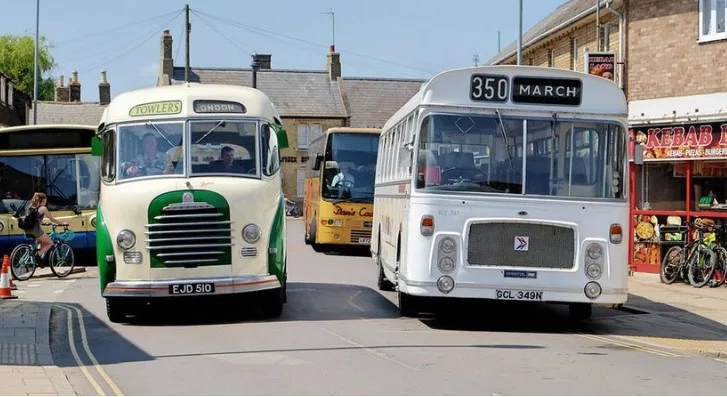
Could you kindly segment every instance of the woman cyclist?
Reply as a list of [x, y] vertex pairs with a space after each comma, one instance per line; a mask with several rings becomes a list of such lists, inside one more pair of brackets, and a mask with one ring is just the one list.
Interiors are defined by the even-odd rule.
[[44, 254], [52, 247], [53, 243], [49, 237], [41, 227], [43, 219], [46, 215], [53, 223], [60, 225], [68, 225], [68, 223], [62, 222], [52, 216], [46, 206], [47, 202], [47, 197], [45, 193], [36, 192], [31, 200], [30, 209], [37, 210], [37, 219], [33, 227], [25, 233], [29, 235], [33, 236], [40, 245], [36, 258], [39, 263], [45, 263]]

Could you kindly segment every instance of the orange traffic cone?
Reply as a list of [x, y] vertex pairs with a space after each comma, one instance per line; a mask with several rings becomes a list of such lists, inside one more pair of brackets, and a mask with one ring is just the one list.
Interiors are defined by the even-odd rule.
[[[16, 290], [18, 289], [16, 285], [14, 284], [12, 275], [13, 274], [9, 273], [9, 282], [11, 290]], [[9, 264], [9, 257], [6, 253], [4, 256], [3, 262], [8, 261]]]
[[17, 296], [12, 295], [12, 290], [10, 284], [9, 265], [9, 260], [6, 254], [3, 260], [2, 267], [0, 278], [0, 299], [17, 299]]

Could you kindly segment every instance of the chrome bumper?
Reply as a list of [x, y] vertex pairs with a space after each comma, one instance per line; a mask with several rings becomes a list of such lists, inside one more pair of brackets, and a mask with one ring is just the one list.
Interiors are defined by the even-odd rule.
[[[102, 294], [103, 298], [114, 297], [173, 297], [196, 296], [222, 295], [246, 293], [278, 288], [282, 286], [274, 275], [267, 275], [265, 276], [244, 276], [228, 277], [163, 280], [143, 281], [116, 281], [108, 284]], [[170, 286], [178, 284], [191, 284], [193, 283], [214, 283], [215, 292], [209, 293], [170, 294]]]

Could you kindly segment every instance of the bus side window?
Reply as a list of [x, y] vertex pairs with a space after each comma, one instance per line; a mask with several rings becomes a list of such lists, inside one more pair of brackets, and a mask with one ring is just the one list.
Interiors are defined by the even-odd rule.
[[264, 175], [271, 176], [275, 174], [280, 169], [279, 158], [279, 149], [276, 134], [271, 132], [271, 129], [268, 124], [263, 124], [261, 127], [261, 147], [262, 157], [261, 162]]
[[116, 171], [115, 144], [115, 129], [108, 129], [102, 134], [103, 144], [103, 152], [101, 160], [101, 177], [106, 182], [112, 182], [115, 178]]

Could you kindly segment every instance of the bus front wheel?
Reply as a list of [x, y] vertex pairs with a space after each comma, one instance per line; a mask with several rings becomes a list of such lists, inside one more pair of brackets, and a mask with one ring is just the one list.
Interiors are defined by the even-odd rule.
[[277, 288], [277, 289], [266, 291], [264, 292], [264, 296], [261, 302], [261, 307], [264, 317], [269, 318], [276, 318], [280, 317], [282, 313], [284, 300], [285, 290], [284, 288]]
[[415, 317], [420, 313], [418, 300], [416, 297], [403, 293], [400, 290], [398, 293], [398, 303], [400, 314], [405, 317]]
[[120, 323], [124, 322], [128, 313], [128, 307], [127, 303], [121, 299], [117, 298], [106, 298], [107, 317], [111, 322], [116, 323]]

